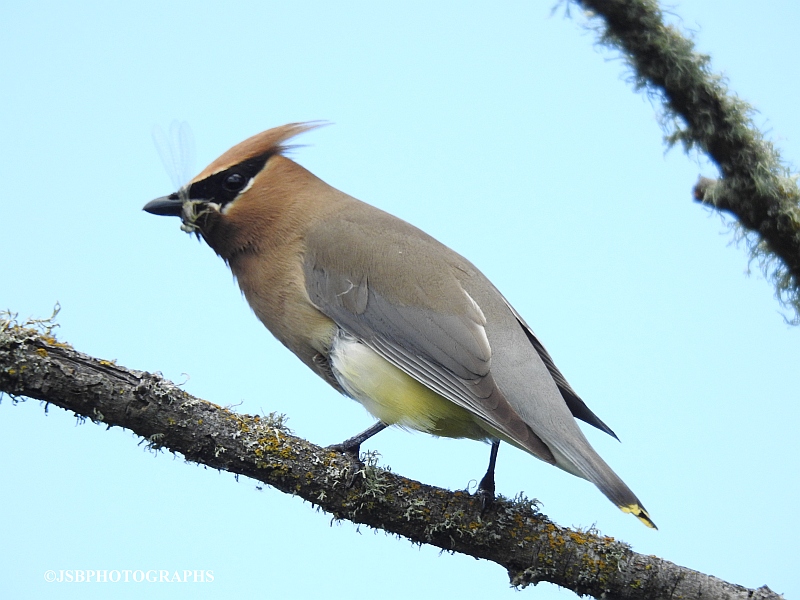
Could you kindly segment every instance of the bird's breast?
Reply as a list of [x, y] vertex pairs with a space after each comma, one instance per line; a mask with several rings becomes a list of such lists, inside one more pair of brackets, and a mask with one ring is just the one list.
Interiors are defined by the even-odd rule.
[[308, 298], [301, 268], [294, 251], [269, 256], [259, 255], [241, 257], [231, 263], [231, 268], [244, 295], [257, 317], [275, 337], [312, 369], [319, 372], [319, 365], [314, 361], [317, 354], [327, 355], [337, 328], [336, 324], [313, 305]]

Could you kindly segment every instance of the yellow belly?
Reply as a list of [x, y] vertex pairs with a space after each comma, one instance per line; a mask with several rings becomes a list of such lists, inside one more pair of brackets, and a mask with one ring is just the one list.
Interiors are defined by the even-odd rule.
[[330, 356], [334, 375], [348, 394], [358, 401], [374, 416], [384, 423], [444, 437], [465, 438], [484, 440], [491, 436], [480, 426], [478, 419], [469, 411], [460, 407], [427, 387], [387, 361], [367, 346], [348, 336], [338, 336], [333, 345]]

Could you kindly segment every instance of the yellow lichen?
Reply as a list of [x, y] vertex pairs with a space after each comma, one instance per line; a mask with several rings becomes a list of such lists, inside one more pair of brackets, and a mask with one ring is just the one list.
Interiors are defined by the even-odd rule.
[[70, 344], [61, 342], [58, 342], [56, 338], [52, 336], [43, 336], [41, 339], [47, 344], [54, 347], [61, 348], [71, 348]]

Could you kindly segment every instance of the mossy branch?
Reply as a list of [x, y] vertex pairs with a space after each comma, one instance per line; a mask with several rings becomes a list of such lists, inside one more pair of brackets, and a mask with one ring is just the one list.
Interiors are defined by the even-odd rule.
[[635, 553], [627, 545], [593, 531], [577, 531], [558, 526], [536, 510], [535, 502], [523, 499], [511, 501], [501, 498], [481, 517], [479, 501], [464, 491], [454, 492], [416, 482], [378, 467], [368, 455], [363, 463], [292, 435], [279, 416], [246, 416], [193, 396], [158, 375], [134, 370], [80, 353], [52, 336], [52, 324], [45, 320], [21, 326], [0, 314], [0, 390], [15, 399], [28, 396], [62, 408], [101, 425], [130, 429], [152, 448], [179, 453], [192, 462], [250, 477], [307, 501], [334, 516], [402, 536], [410, 541], [493, 561], [507, 570], [513, 585], [522, 587], [545, 580], [582, 594], [608, 598], [680, 598], [774, 599], [781, 598], [766, 587], [752, 590], [656, 558]]
[[709, 57], [695, 51], [693, 42], [684, 36], [673, 26], [666, 24], [657, 0], [572, 0], [592, 14], [603, 18], [598, 28], [601, 43], [620, 50], [634, 73], [635, 86], [661, 99], [666, 122], [671, 128], [666, 140], [671, 144], [681, 142], [686, 149], [697, 148], [706, 154], [719, 168], [721, 180], [717, 182], [702, 181], [694, 188], [694, 198], [705, 205], [732, 214], [742, 229], [738, 237], [745, 240], [752, 259], [760, 265], [766, 277], [774, 283], [778, 300], [794, 311], [793, 324], [800, 324], [800, 192], [796, 177], [783, 162], [777, 150], [754, 125], [750, 116], [753, 110], [748, 104], [729, 92], [724, 79], [711, 71]]

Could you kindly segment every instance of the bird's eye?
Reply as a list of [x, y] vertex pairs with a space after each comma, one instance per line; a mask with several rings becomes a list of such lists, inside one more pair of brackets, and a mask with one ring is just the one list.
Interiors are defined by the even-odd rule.
[[227, 191], [236, 192], [242, 189], [246, 185], [247, 181], [245, 177], [239, 173], [233, 173], [224, 179], [223, 186]]

